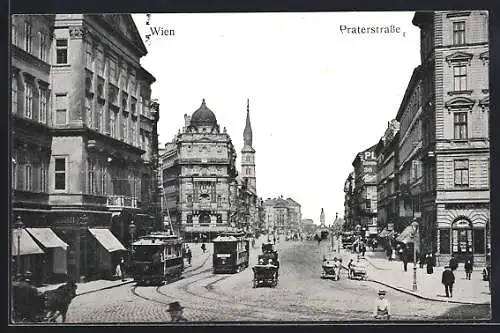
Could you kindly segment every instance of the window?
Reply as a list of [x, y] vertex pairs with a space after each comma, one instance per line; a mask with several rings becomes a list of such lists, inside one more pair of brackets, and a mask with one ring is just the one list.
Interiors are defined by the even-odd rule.
[[95, 175], [95, 164], [93, 160], [92, 159], [88, 159], [87, 161], [88, 179], [87, 178], [88, 184], [88, 193], [90, 194], [94, 194], [96, 189], [95, 182], [96, 182]]
[[14, 155], [13, 153], [11, 162], [12, 174], [12, 181], [11, 186], [12, 184], [12, 189], [16, 189], [17, 185], [17, 163], [15, 153]]
[[31, 191], [32, 189], [32, 167], [30, 164], [26, 164], [25, 167], [25, 190], [27, 191]]
[[188, 203], [192, 203], [193, 201], [193, 199], [192, 194], [188, 194], [187, 197], [187, 201]]
[[48, 93], [46, 88], [42, 87], [40, 87], [39, 92], [40, 93], [39, 98], [39, 122], [46, 124], [48, 105], [47, 101], [48, 97]]
[[453, 44], [456, 45], [460, 45], [465, 44], [465, 23], [466, 22], [463, 21], [459, 22], [453, 22]]
[[461, 66], [457, 66], [453, 67], [454, 83], [454, 91], [465, 91], [467, 88], [467, 77], [466, 66], [464, 65], [459, 65]]
[[97, 105], [97, 114], [95, 119], [96, 121], [96, 129], [99, 131], [103, 130], [102, 129], [102, 122], [104, 107], [104, 105], [98, 102]]
[[33, 107], [33, 86], [31, 82], [27, 82], [26, 84], [25, 97], [25, 117], [30, 118], [30, 119], [33, 117], [32, 113]]
[[116, 130], [115, 125], [116, 127], [115, 121], [116, 113], [114, 111], [110, 110], [110, 135], [113, 137], [115, 137], [116, 133]]
[[128, 123], [128, 117], [124, 115], [123, 114], [122, 121], [122, 126], [121, 130], [122, 140], [127, 142], [129, 140], [128, 133], [129, 128]]
[[104, 77], [104, 54], [102, 50], [98, 50], [97, 53], [97, 73], [102, 77]]
[[39, 188], [40, 192], [47, 192], [47, 169], [46, 164], [42, 163], [40, 166], [40, 181]]
[[66, 159], [64, 158], [55, 158], [55, 190], [65, 190], [66, 188]]
[[135, 146], [137, 142], [136, 137], [136, 131], [135, 126], [136, 128], [136, 122], [132, 120], [130, 130], [131, 135], [131, 139], [130, 140], [131, 144]]
[[460, 140], [467, 139], [468, 135], [467, 122], [467, 112], [458, 112], [454, 113], [454, 139]]
[[371, 209], [371, 200], [370, 199], [366, 199], [366, 209]]
[[11, 34], [12, 32], [11, 38], [11, 42], [12, 44], [17, 46], [18, 43], [17, 38], [17, 26], [14, 24], [12, 24], [12, 29]]
[[56, 39], [56, 64], [67, 64], [68, 54], [68, 40], [66, 39]]
[[109, 81], [114, 84], [116, 84], [116, 64], [114, 60], [110, 59], [109, 62]]
[[11, 87], [12, 91], [12, 102], [11, 100], [12, 106], [12, 113], [17, 113], [18, 105], [18, 86], [17, 75], [18, 74], [14, 73], [12, 75]]
[[455, 160], [454, 162], [455, 182], [455, 186], [468, 186], [469, 184], [469, 161], [467, 160]]
[[85, 100], [85, 108], [87, 120], [87, 125], [89, 128], [93, 128], [93, 119], [94, 117], [92, 108], [91, 103], [92, 105], [92, 100], [90, 97], [86, 97]]
[[67, 95], [65, 94], [56, 94], [56, 99], [55, 103], [56, 109], [56, 117], [55, 121], [56, 125], [65, 125], [67, 122]]
[[441, 229], [439, 232], [440, 238], [439, 242], [440, 254], [449, 254], [450, 252], [450, 230], [448, 229]]
[[39, 33], [40, 43], [39, 54], [39, 58], [44, 61], [47, 61], [48, 45], [48, 37], [45, 33], [41, 32]]
[[94, 54], [92, 45], [90, 42], [86, 42], [85, 45], [85, 63], [87, 68], [91, 70], [93, 70], [94, 58]]
[[101, 193], [102, 195], [106, 195], [107, 193], [107, 171], [106, 167], [103, 166], [101, 170]]
[[25, 39], [24, 48], [26, 52], [31, 53], [32, 51], [32, 27], [31, 23], [27, 22], [25, 24]]

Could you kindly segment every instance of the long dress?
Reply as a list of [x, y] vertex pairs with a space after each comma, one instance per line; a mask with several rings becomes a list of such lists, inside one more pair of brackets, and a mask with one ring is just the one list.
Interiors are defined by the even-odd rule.
[[429, 256], [426, 258], [426, 262], [427, 266], [426, 265], [427, 270], [427, 274], [433, 274], [433, 265], [434, 267], [432, 257]]

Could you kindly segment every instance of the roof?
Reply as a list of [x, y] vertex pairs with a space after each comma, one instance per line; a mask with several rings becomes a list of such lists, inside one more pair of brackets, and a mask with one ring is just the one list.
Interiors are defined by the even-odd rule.
[[252, 152], [252, 132], [250, 120], [249, 109], [249, 101], [247, 98], [247, 110], [246, 123], [243, 135], [244, 143], [244, 148], [242, 149], [251, 149], [250, 152]]
[[126, 251], [126, 249], [120, 242], [111, 232], [108, 228], [89, 228], [89, 231], [104, 248], [109, 252], [119, 251], [121, 250]]
[[142, 239], [142, 238], [132, 243], [133, 246], [158, 246], [163, 245], [168, 243], [166, 242], [161, 239]]
[[18, 230], [14, 229], [12, 232], [12, 244], [11, 248], [13, 256], [22, 255], [43, 254], [45, 253], [37, 244], [34, 240], [25, 229], [21, 229], [19, 241], [19, 254], [18, 251], [18, 233], [17, 235]]
[[46, 248], [63, 248], [67, 250], [68, 244], [61, 240], [54, 232], [51, 228], [26, 228], [27, 232], [34, 238], [39, 242]]
[[201, 106], [192, 114], [190, 124], [194, 126], [217, 126], [217, 120], [214, 113], [206, 106], [205, 99], [203, 99], [202, 102]]

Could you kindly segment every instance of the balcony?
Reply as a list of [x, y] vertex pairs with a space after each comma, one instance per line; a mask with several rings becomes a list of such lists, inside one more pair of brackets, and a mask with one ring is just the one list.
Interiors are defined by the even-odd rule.
[[110, 208], [120, 209], [127, 208], [138, 208], [137, 199], [136, 197], [132, 197], [123, 195], [109, 195], [107, 198], [107, 207]]

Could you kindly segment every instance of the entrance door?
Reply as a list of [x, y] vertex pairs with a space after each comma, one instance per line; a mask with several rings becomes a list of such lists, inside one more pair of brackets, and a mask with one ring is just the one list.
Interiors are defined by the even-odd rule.
[[204, 212], [200, 214], [199, 219], [199, 224], [210, 224], [211, 220], [210, 218], [210, 214], [205, 212]]
[[473, 235], [471, 226], [469, 221], [465, 220], [458, 220], [453, 224], [452, 237], [452, 251], [454, 255], [455, 255], [459, 262], [465, 262], [466, 259], [472, 256], [473, 252]]

